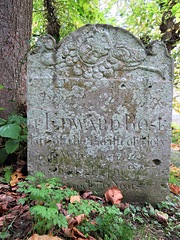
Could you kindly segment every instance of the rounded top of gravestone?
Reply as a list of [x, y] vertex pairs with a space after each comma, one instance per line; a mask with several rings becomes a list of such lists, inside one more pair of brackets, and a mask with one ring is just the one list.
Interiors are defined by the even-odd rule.
[[[41, 63], [47, 66], [51, 66], [56, 65], [57, 74], [66, 77], [71, 77], [94, 78], [98, 79], [103, 78], [119, 77], [120, 76], [117, 72], [134, 70], [139, 68], [144, 69], [148, 68], [151, 71], [157, 72], [164, 78], [171, 75], [172, 77], [172, 71], [166, 72], [172, 64], [172, 60], [166, 58], [170, 58], [164, 44], [159, 42], [152, 42], [146, 49], [141, 41], [128, 31], [122, 28], [104, 24], [87, 24], [69, 34], [57, 44], [52, 36], [48, 35], [44, 35], [39, 38], [37, 42], [36, 47], [33, 53], [37, 53], [41, 54]], [[156, 69], [157, 62], [163, 62], [163, 69]], [[150, 69], [148, 65], [154, 65], [154, 67]], [[155, 56], [153, 59], [148, 56]], [[167, 68], [166, 65], [170, 65]]]

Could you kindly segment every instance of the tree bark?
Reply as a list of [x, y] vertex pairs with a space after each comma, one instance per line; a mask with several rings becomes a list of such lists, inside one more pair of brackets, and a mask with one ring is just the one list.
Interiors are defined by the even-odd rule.
[[33, 0], [1, 0], [0, 3], [0, 85], [4, 85], [4, 88], [0, 90], [0, 107], [5, 108], [5, 110], [0, 110], [0, 117], [7, 117], [11, 113], [22, 112], [26, 107], [26, 58], [27, 52], [29, 48], [29, 42], [31, 35], [32, 14], [33, 6]]
[[[162, 21], [160, 26], [160, 30], [162, 34], [161, 41], [163, 41], [165, 43], [169, 53], [171, 53], [171, 51], [177, 44], [177, 43], [180, 39], [180, 22], [175, 23], [175, 17], [173, 16], [171, 11], [174, 5], [177, 4], [177, 0], [169, 0], [167, 7], [167, 10], [165, 10], [162, 16]], [[160, 5], [161, 9], [167, 5], [164, 4], [166, 3], [162, 1]]]
[[57, 16], [56, 14], [56, 10], [55, 1], [53, 0], [44, 0], [44, 4], [43, 2], [45, 9], [45, 15], [47, 22], [46, 29], [47, 33], [54, 37], [58, 43], [58, 40], [59, 42], [60, 37], [59, 33], [61, 25], [60, 26], [60, 21]]

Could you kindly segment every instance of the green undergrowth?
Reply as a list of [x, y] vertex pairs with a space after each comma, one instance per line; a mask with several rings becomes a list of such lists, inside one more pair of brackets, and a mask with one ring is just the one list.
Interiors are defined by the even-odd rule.
[[[46, 234], [52, 231], [54, 235], [60, 234], [59, 228], [68, 227], [68, 223], [63, 211], [66, 211], [71, 218], [81, 214], [85, 214], [85, 219], [77, 227], [86, 237], [89, 235], [95, 238], [101, 237], [104, 240], [112, 239], [116, 240], [137, 239], [160, 239], [159, 233], [165, 239], [176, 239], [180, 238], [179, 231], [178, 232], [179, 225], [178, 225], [180, 218], [178, 210], [179, 208], [179, 197], [174, 195], [167, 198], [167, 201], [163, 202], [155, 207], [147, 203], [143, 205], [137, 204], [122, 204], [122, 206], [116, 205], [111, 206], [107, 204], [103, 204], [102, 201], [97, 202], [90, 200], [81, 199], [80, 203], [78, 202], [70, 203], [68, 199], [72, 196], [77, 195], [79, 193], [69, 188], [63, 188], [58, 178], [45, 179], [45, 176], [41, 173], [36, 173], [36, 176], [28, 176], [25, 181], [19, 183], [19, 191], [26, 194], [26, 197], [20, 199], [19, 204], [29, 204], [33, 222], [33, 232], [40, 234]], [[167, 216], [164, 220], [156, 216], [160, 212], [163, 216]], [[57, 208], [60, 203], [61, 209]]]
[[180, 177], [177, 177], [173, 174], [175, 173], [170, 172], [169, 183], [172, 183], [177, 186], [180, 187]]
[[177, 144], [179, 143], [180, 145], [180, 125], [173, 123], [171, 124], [172, 128], [172, 143]]
[[27, 147], [27, 119], [21, 116], [16, 115], [12, 115], [7, 118], [9, 119], [4, 119], [0, 118], [0, 144], [1, 142], [0, 149], [0, 166], [3, 165], [9, 154], [11, 154], [15, 152], [17, 153], [17, 156], [21, 156], [21, 159]]

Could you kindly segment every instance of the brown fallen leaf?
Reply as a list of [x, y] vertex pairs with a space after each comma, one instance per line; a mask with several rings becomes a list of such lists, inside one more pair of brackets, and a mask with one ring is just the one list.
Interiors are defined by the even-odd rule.
[[169, 183], [169, 187], [171, 191], [172, 192], [178, 195], [179, 193], [180, 195], [180, 187], [177, 186], [172, 183]]
[[33, 234], [28, 240], [64, 240], [60, 238], [56, 236], [57, 237], [55, 237], [48, 235], [41, 235], [41, 236], [37, 234]]
[[81, 223], [85, 218], [85, 214], [81, 214], [77, 216], [72, 218], [68, 216], [67, 217], [68, 224], [68, 228], [72, 228], [75, 227]]
[[13, 187], [17, 185], [18, 183], [19, 182], [23, 179], [27, 178], [26, 177], [25, 175], [24, 177], [20, 171], [20, 169], [17, 169], [16, 172], [15, 172], [11, 175], [11, 179], [10, 183], [11, 187]]
[[90, 240], [96, 240], [94, 237], [90, 236], [88, 236], [87, 239]]
[[71, 196], [70, 199], [70, 203], [74, 203], [76, 201], [80, 203], [81, 197], [78, 195], [74, 196]]
[[157, 221], [162, 223], [167, 226], [168, 226], [167, 222], [168, 218], [168, 214], [163, 213], [165, 212], [159, 211], [156, 209], [155, 210], [156, 214], [155, 215], [155, 219], [156, 217]]
[[161, 211], [155, 210], [157, 216], [163, 220], [165, 221], [168, 220], [168, 214], [165, 214], [165, 213]]
[[62, 228], [63, 231], [66, 236], [74, 239], [77, 240], [81, 238], [83, 239], [87, 239], [85, 237], [77, 228], [73, 227], [74, 228]]
[[122, 201], [123, 196], [120, 190], [115, 186], [111, 187], [113, 188], [108, 189], [105, 193], [105, 198], [107, 202], [111, 202], [114, 206], [116, 204], [120, 205], [121, 203], [121, 199]]

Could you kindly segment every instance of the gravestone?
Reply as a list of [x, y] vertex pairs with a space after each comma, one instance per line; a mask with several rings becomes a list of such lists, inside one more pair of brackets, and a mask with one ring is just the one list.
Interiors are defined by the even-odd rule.
[[90, 189], [101, 195], [109, 188], [115, 185], [121, 190], [125, 201], [156, 202], [163, 201], [168, 193], [168, 182], [170, 162], [171, 124], [172, 94], [173, 62], [162, 42], [154, 41], [146, 47], [134, 36], [126, 30], [108, 25], [97, 24], [84, 26], [66, 36], [58, 45], [50, 35], [41, 36], [37, 42], [35, 49], [29, 54], [28, 61], [28, 169], [31, 174], [41, 170], [47, 177], [60, 177], [63, 184], [73, 187], [78, 190]]

